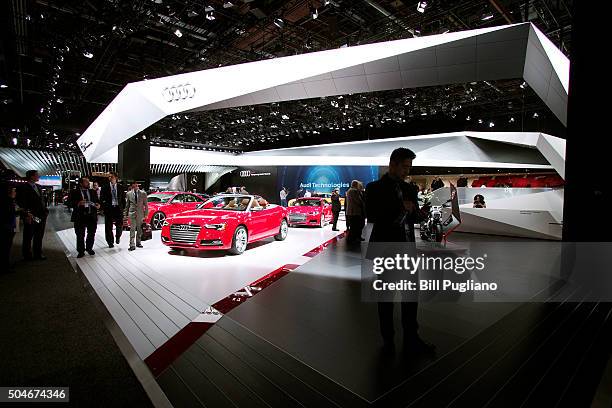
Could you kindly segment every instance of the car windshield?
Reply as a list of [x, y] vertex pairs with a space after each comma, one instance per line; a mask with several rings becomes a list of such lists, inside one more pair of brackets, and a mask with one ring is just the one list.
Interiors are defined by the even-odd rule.
[[294, 203], [293, 205], [296, 206], [305, 206], [316, 207], [320, 206], [320, 201], [318, 200], [301, 199], [297, 199]]
[[203, 209], [222, 210], [245, 211], [250, 203], [251, 197], [247, 196], [219, 196], [211, 199], [199, 205], [198, 208]]
[[158, 202], [165, 203], [169, 201], [172, 197], [174, 195], [170, 194], [152, 194], [148, 195], [147, 200], [149, 203]]

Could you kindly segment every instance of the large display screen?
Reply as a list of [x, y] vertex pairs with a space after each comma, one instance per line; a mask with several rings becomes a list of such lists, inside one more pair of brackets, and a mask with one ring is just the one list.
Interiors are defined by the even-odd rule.
[[365, 185], [370, 182], [378, 179], [378, 166], [281, 166], [278, 168], [277, 187], [278, 192], [283, 186], [289, 190], [289, 198], [294, 198], [300, 190], [305, 191], [327, 193], [331, 192], [334, 188], [338, 188], [343, 197], [350, 186], [352, 180], [359, 180]]

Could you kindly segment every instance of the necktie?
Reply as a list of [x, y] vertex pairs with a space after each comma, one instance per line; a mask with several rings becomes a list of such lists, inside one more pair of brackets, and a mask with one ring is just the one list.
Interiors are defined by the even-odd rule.
[[117, 202], [116, 187], [116, 186], [117, 185], [112, 185], [112, 196], [113, 204], [114, 206]]

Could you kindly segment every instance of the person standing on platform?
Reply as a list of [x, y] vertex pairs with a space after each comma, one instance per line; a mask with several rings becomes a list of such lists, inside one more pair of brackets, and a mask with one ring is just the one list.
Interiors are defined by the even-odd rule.
[[351, 244], [356, 244], [361, 242], [361, 235], [365, 222], [365, 207], [364, 194], [360, 187], [361, 183], [357, 180], [353, 180], [350, 187], [347, 191], [345, 201], [346, 205], [345, 206], [346, 219], [348, 227], [348, 233], [347, 242]]
[[[405, 181], [409, 174], [412, 166], [412, 162], [416, 156], [414, 152], [406, 148], [398, 148], [393, 151], [390, 157], [389, 170], [379, 180], [369, 183], [366, 187], [366, 210], [369, 223], [373, 224], [369, 242], [390, 243], [415, 242], [414, 223], [419, 218], [419, 209], [417, 196], [418, 188], [414, 183], [409, 183]], [[417, 319], [418, 303], [413, 301], [403, 301], [401, 305], [402, 315], [401, 319], [404, 335], [403, 339], [405, 348], [415, 351], [430, 353], [434, 350], [433, 346], [426, 343], [418, 336], [418, 324]], [[381, 334], [384, 342], [383, 350], [388, 353], [393, 353], [395, 349], [394, 342], [394, 333], [393, 302], [378, 302], [378, 310]]]
[[341, 205], [340, 200], [339, 191], [336, 187], [332, 192], [331, 197], [332, 212], [333, 220], [332, 231], [339, 231], [337, 228], [337, 223], [341, 209]]
[[1, 183], [0, 212], [2, 217], [0, 241], [1, 259], [0, 269], [4, 272], [8, 273], [13, 271], [10, 261], [10, 256], [17, 223], [16, 217], [17, 213], [15, 202], [16, 194], [16, 190], [11, 184]]
[[91, 189], [88, 177], [81, 177], [76, 188], [70, 192], [70, 205], [73, 209], [71, 220], [73, 222], [76, 236], [77, 258], [83, 258], [85, 251], [90, 255], [96, 255], [93, 249], [97, 227], [97, 221], [98, 219], [97, 212], [100, 207], [98, 196], [95, 190]]
[[44, 200], [41, 186], [38, 183], [40, 176], [36, 170], [30, 170], [26, 172], [26, 183], [20, 186], [17, 192], [17, 203], [23, 211], [23, 218], [24, 222], [22, 252], [25, 260], [45, 260], [46, 258], [42, 252], [42, 243], [44, 235], [47, 217], [49, 212]]
[[[118, 176], [116, 172], [110, 172], [109, 184], [102, 187], [100, 197], [105, 219], [105, 237], [108, 244], [109, 248], [113, 248], [115, 243], [120, 245], [120, 240], [123, 230], [123, 214], [126, 199], [124, 190], [118, 183]], [[115, 237], [113, 237], [113, 224], [115, 227]]]
[[131, 187], [126, 196], [126, 204], [124, 212], [125, 216], [129, 217], [130, 225], [130, 244], [128, 250], [132, 251], [136, 249], [136, 247], [141, 248], [143, 247], [141, 243], [142, 229], [142, 224], [148, 213], [147, 195], [145, 191], [140, 190], [138, 182], [134, 181], [130, 186]]
[[280, 200], [281, 206], [286, 207], [287, 207], [287, 198], [288, 194], [287, 193], [287, 189], [284, 187], [283, 186], [279, 193], [280, 197]]

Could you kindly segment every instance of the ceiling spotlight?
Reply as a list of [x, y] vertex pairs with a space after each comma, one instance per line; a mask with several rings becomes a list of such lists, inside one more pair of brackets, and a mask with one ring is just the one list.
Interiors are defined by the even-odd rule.
[[489, 122], [489, 128], [491, 128], [495, 126], [494, 122], [490, 121], [492, 122]]
[[533, 117], [534, 118], [538, 118], [539, 116], [537, 112], [534, 112]]
[[182, 33], [179, 29], [176, 29], [174, 32], [175, 35], [180, 38], [180, 36], [181, 38], [183, 34]]
[[466, 118], [466, 121], [470, 121], [471, 120], [471, 116], [469, 114]]
[[17, 145], [18, 141], [18, 139], [16, 138], [12, 138], [13, 145]]
[[479, 124], [482, 124], [483, 122], [482, 118], [481, 120], [480, 118], [478, 121]]
[[279, 18], [275, 18], [273, 22], [278, 28], [284, 28], [285, 23], [283, 19]]
[[491, 19], [495, 16], [491, 13], [488, 13], [483, 16], [481, 20], [484, 21], [486, 21]]
[[215, 20], [215, 16], [213, 11], [210, 11], [206, 13], [206, 19], [210, 21], [211, 21]]
[[83, 54], [83, 56], [89, 59], [93, 58], [94, 54], [89, 51], [84, 51]]
[[223, 6], [223, 8], [229, 8], [234, 7], [234, 4], [230, 1], [224, 1]]
[[330, 4], [331, 2], [331, 0], [324, 0], [323, 3], [324, 6], [326, 6]]
[[520, 86], [521, 89], [525, 89], [526, 87], [526, 82], [523, 82]]
[[424, 13], [427, 6], [427, 2], [425, 1], [419, 1], [417, 5], [417, 11], [421, 13]]
[[82, 77], [80, 78], [81, 82], [81, 83], [86, 84], [88, 81], [86, 77]]
[[9, 85], [4, 84], [0, 84], [0, 88], [4, 89], [9, 87], [7, 86]]
[[510, 117], [509, 122], [510, 123], [514, 123], [515, 121], [514, 117]]
[[64, 102], [62, 98], [57, 98], [56, 101], [57, 103], [62, 104]]
[[317, 19], [318, 17], [318, 10], [316, 8], [312, 7], [310, 7], [310, 14], [313, 20]]

